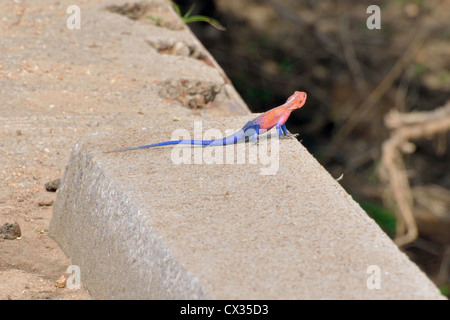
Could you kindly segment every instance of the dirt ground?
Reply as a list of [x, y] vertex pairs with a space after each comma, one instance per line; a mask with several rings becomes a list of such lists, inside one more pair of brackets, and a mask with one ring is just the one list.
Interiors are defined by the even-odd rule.
[[[72, 147], [80, 136], [100, 130], [110, 130], [114, 127], [144, 124], [148, 109], [146, 79], [142, 78], [129, 65], [130, 57], [119, 60], [117, 53], [123, 44], [102, 45], [95, 32], [73, 33], [66, 28], [66, 9], [71, 3], [67, 1], [41, 1], [37, 2], [1, 1], [0, 11], [4, 13], [0, 25], [0, 135], [0, 227], [17, 222], [20, 227], [21, 235], [10, 240], [0, 236], [0, 299], [91, 299], [88, 290], [71, 290], [64, 287], [64, 279], [71, 275], [65, 272], [71, 263], [54, 240], [47, 236], [52, 213], [52, 206], [56, 198], [56, 193], [46, 191], [45, 184], [62, 176]], [[86, 14], [91, 6], [101, 5], [100, 1], [78, 1]], [[99, 19], [93, 10], [91, 24]], [[112, 67], [110, 62], [115, 62], [122, 67]], [[162, 108], [152, 111], [158, 113], [164, 113]], [[98, 27], [97, 32], [107, 32]], [[114, 43], [109, 38], [105, 42]]]
[[[206, 110], [191, 110], [186, 105], [209, 102], [210, 87], [219, 91], [224, 82], [223, 77], [205, 61], [201, 61], [202, 49], [191, 40], [191, 35], [179, 28], [177, 33], [171, 25], [158, 27], [152, 31], [115, 10], [108, 9], [112, 1], [76, 1], [81, 10], [82, 24], [80, 30], [70, 30], [66, 23], [68, 16], [66, 12], [72, 1], [0, 1], [0, 11], [4, 13], [0, 23], [0, 161], [0, 299], [91, 299], [85, 288], [69, 290], [63, 283], [70, 275], [67, 270], [71, 263], [54, 240], [47, 236], [52, 213], [52, 206], [56, 199], [56, 192], [46, 191], [46, 184], [62, 177], [72, 148], [82, 135], [103, 131], [124, 130], [131, 127], [145, 128], [151, 116], [160, 116], [165, 121], [192, 120], [201, 117], [248, 113], [247, 107], [234, 105], [229, 108], [218, 103]], [[177, 21], [164, 3], [155, 0], [147, 9]], [[181, 41], [181, 52], [163, 52], [154, 46], [165, 46], [164, 40], [168, 39]], [[167, 99], [162, 88], [180, 97], [178, 90], [190, 90], [184, 93], [185, 104]], [[200, 57], [187, 57], [190, 49], [194, 50]], [[182, 76], [195, 78], [194, 82], [179, 80]], [[20, 228], [20, 235], [13, 226], [15, 222]], [[161, 85], [161, 79], [165, 80], [168, 85]], [[126, 11], [134, 10], [125, 5]]]
[[[57, 168], [58, 161], [64, 162], [68, 152], [59, 152], [54, 150], [42, 153], [33, 151], [36, 143], [48, 144], [50, 137], [37, 141], [32, 138], [33, 125], [23, 123], [17, 126], [21, 128], [11, 132], [8, 128], [12, 123], [6, 124], [4, 119], [14, 115], [17, 110], [11, 109], [9, 115], [2, 109], [2, 128], [0, 136], [1, 154], [1, 165], [0, 224], [18, 222], [21, 232], [20, 236], [14, 239], [0, 239], [0, 299], [90, 299], [87, 290], [70, 290], [63, 287], [62, 279], [67, 278], [66, 270], [71, 263], [54, 241], [47, 236], [48, 228], [52, 213], [52, 205], [56, 198], [56, 193], [46, 191], [44, 186], [46, 182], [62, 175], [63, 168]], [[51, 104], [53, 100], [52, 94], [42, 98], [42, 102]], [[53, 127], [44, 127], [50, 136]], [[6, 146], [15, 150], [7, 150]]]
[[[64, 14], [63, 8], [52, 2], [33, 4], [16, 1], [1, 1], [0, 6], [4, 16], [0, 23], [1, 45], [0, 64], [0, 90], [2, 98], [0, 110], [0, 225], [17, 222], [20, 227], [21, 235], [12, 240], [0, 238], [0, 299], [91, 299], [86, 290], [70, 290], [62, 287], [62, 277], [68, 277], [66, 270], [71, 263], [54, 241], [47, 236], [49, 224], [52, 214], [52, 205], [56, 198], [56, 193], [45, 191], [45, 183], [61, 177], [70, 148], [63, 148], [64, 144], [72, 144], [77, 127], [68, 128], [67, 121], [62, 127], [59, 119], [64, 119], [67, 109], [61, 107], [63, 99], [60, 92], [55, 91], [55, 87], [64, 81], [63, 77], [76, 75], [81, 71], [72, 69], [67, 63], [59, 64], [45, 57], [53, 45], [45, 42], [49, 25], [54, 24], [55, 13]], [[72, 132], [72, 139], [60, 135], [63, 127]], [[38, 90], [47, 85], [47, 90]], [[82, 128], [80, 133], [89, 131]]]

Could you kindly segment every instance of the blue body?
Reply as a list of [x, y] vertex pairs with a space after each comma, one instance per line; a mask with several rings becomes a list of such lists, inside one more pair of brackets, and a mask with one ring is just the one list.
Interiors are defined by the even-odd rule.
[[[186, 144], [189, 145], [216, 146], [221, 146], [235, 144], [241, 142], [252, 140], [253, 141], [257, 141], [260, 129], [260, 126], [255, 118], [254, 120], [250, 121], [241, 129], [235, 133], [227, 137], [221, 139], [211, 140], [179, 140], [169, 141], [135, 147], [120, 149], [114, 151], [125, 151], [148, 148], [170, 145]], [[280, 137], [284, 135], [289, 135], [285, 125], [277, 126], [277, 132]]]

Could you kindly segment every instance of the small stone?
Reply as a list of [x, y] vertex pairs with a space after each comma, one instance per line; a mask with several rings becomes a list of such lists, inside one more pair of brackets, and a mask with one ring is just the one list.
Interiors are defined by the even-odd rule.
[[38, 205], [38, 206], [42, 207], [43, 206], [52, 206], [54, 202], [54, 200], [52, 199], [42, 199], [44, 200], [39, 200]]
[[2, 226], [0, 228], [0, 239], [10, 240], [14, 240], [21, 237], [21, 230], [19, 224], [16, 222], [12, 223], [6, 223]]
[[51, 192], [56, 192], [60, 185], [60, 179], [57, 179], [46, 183], [45, 186], [46, 191]]
[[171, 50], [171, 53], [175, 55], [181, 56], [185, 56], [185, 57], [189, 56], [190, 52], [190, 51], [189, 47], [184, 44], [183, 42], [179, 41], [175, 43]]
[[66, 276], [62, 276], [55, 281], [55, 286], [59, 288], [64, 288], [66, 287], [66, 283], [67, 279], [64, 277]]

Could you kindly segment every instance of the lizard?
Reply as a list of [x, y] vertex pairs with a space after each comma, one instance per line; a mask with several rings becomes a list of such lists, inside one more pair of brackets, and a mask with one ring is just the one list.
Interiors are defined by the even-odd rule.
[[209, 146], [223, 146], [233, 144], [244, 141], [246, 142], [251, 139], [254, 143], [257, 139], [261, 129], [267, 131], [275, 127], [279, 137], [296, 136], [289, 133], [285, 125], [285, 123], [290, 116], [291, 112], [302, 107], [306, 103], [307, 93], [300, 91], [295, 91], [287, 100], [285, 103], [266, 112], [260, 115], [254, 119], [248, 122], [238, 131], [231, 135], [221, 139], [209, 140], [175, 140], [133, 147], [114, 150], [109, 152], [119, 152], [140, 149], [171, 145], [183, 144]]

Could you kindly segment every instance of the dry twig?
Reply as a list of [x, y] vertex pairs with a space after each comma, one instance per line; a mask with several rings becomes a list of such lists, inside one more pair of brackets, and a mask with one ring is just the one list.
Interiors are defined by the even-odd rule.
[[360, 64], [357, 58], [350, 30], [350, 20], [347, 14], [344, 14], [340, 19], [340, 25], [339, 32], [346, 62], [354, 80], [360, 96], [362, 98], [368, 95], [369, 91], [367, 82], [365, 78]]
[[373, 91], [369, 95], [361, 105], [352, 114], [336, 133], [330, 143], [332, 149], [332, 153], [335, 152], [346, 138], [353, 130], [361, 120], [368, 116], [368, 115], [379, 101], [390, 88], [410, 63], [424, 43], [428, 36], [429, 32], [428, 30], [423, 29], [419, 31], [410, 45], [405, 51], [404, 55], [400, 58], [389, 72]]
[[450, 100], [444, 106], [435, 110], [427, 112], [415, 112], [407, 114], [401, 114], [397, 112], [392, 112], [387, 115], [385, 119], [386, 126], [393, 130], [390, 138], [384, 142], [382, 146], [381, 170], [381, 176], [384, 180], [389, 182], [390, 191], [397, 205], [397, 214], [400, 222], [395, 241], [399, 246], [404, 245], [413, 241], [417, 238], [418, 232], [412, 209], [413, 207], [413, 198], [403, 160], [402, 153], [407, 149], [411, 150], [411, 140], [415, 140], [421, 138], [427, 138], [450, 131]]

